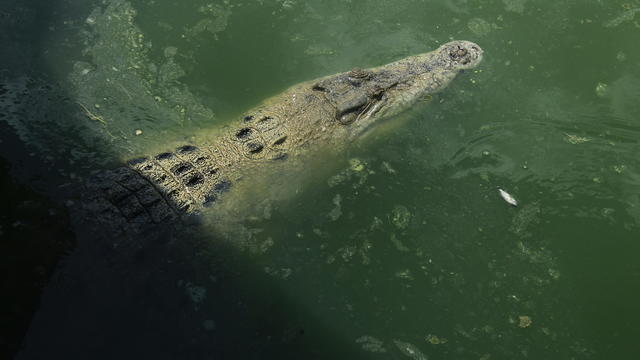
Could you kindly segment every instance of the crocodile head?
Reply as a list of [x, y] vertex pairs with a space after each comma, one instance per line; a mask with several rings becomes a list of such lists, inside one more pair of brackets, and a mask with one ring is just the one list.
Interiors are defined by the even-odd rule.
[[361, 134], [373, 124], [383, 119], [388, 118], [403, 111], [425, 96], [439, 91], [446, 87], [455, 76], [463, 70], [473, 68], [481, 62], [483, 52], [478, 45], [467, 41], [452, 41], [441, 46], [434, 51], [409, 57], [383, 66], [364, 70], [358, 69], [324, 78], [313, 85], [313, 90], [322, 92], [335, 108], [335, 117], [338, 123], [347, 127], [348, 133], [353, 137]]

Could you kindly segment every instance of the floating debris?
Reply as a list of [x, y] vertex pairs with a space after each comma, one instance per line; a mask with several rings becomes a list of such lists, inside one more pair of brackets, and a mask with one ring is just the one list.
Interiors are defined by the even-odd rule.
[[365, 163], [361, 160], [357, 158], [353, 158], [349, 160], [350, 168], [355, 171], [359, 172], [365, 170]]
[[384, 353], [387, 351], [384, 347], [382, 341], [372, 336], [364, 335], [360, 337], [354, 342], [361, 344], [363, 350], [371, 352], [380, 353]]
[[267, 237], [267, 239], [262, 242], [259, 246], [259, 249], [262, 254], [266, 253], [275, 243], [272, 237]]
[[610, 93], [608, 84], [600, 82], [596, 85], [595, 90], [595, 92], [597, 96], [603, 98], [609, 95], [609, 93]]
[[178, 48], [173, 46], [169, 46], [164, 49], [164, 56], [167, 58], [171, 58], [176, 56], [178, 52]]
[[502, 198], [509, 204], [515, 207], [518, 205], [517, 200], [510, 194], [504, 190], [500, 188], [498, 188], [499, 193]]
[[292, 273], [292, 269], [290, 268], [282, 268], [278, 269], [270, 267], [271, 266], [268, 266], [264, 267], [265, 274], [266, 273], [271, 276], [279, 278], [283, 280], [287, 280]]
[[304, 51], [305, 54], [311, 56], [335, 55], [335, 50], [329, 47], [321, 45], [311, 45], [305, 50]]
[[550, 268], [549, 270], [548, 268], [548, 273], [554, 280], [558, 280], [560, 277], [561, 276], [560, 271], [559, 271], [555, 269]]
[[444, 344], [448, 342], [448, 340], [447, 339], [443, 337], [439, 337], [435, 335], [431, 334], [430, 334], [424, 339], [428, 342], [434, 345]]
[[405, 342], [397, 340], [393, 340], [394, 343], [401, 352], [405, 355], [415, 360], [426, 360], [428, 359], [417, 347], [412, 344]]
[[591, 139], [587, 137], [583, 137], [573, 134], [571, 134], [565, 133], [565, 141], [571, 144], [579, 144], [591, 141]]
[[402, 205], [396, 205], [393, 209], [390, 216], [391, 221], [397, 228], [402, 229], [406, 229], [409, 224], [411, 218], [411, 214], [408, 209], [408, 208]]
[[334, 208], [328, 213], [328, 217], [333, 221], [335, 221], [339, 218], [341, 217], [342, 213], [341, 207], [341, 203], [342, 199], [340, 194], [336, 194], [332, 201], [334, 205]]
[[392, 168], [390, 164], [388, 162], [384, 161], [382, 163], [382, 170], [390, 174], [396, 174], [396, 170]]
[[402, 269], [404, 270], [400, 270], [395, 273], [395, 276], [401, 279], [410, 280], [414, 280], [414, 278], [410, 270], [408, 269]]
[[373, 173], [373, 171], [366, 168], [368, 167], [366, 161], [357, 158], [353, 158], [349, 160], [349, 166], [345, 169], [339, 173], [331, 177], [328, 181], [329, 187], [334, 187], [342, 183], [355, 177], [357, 181], [352, 184], [353, 189], [358, 188], [366, 182], [368, 175]]
[[620, 174], [625, 170], [626, 166], [624, 165], [615, 165], [614, 164], [613, 169], [616, 173]]
[[532, 320], [529, 316], [523, 315], [521, 315], [517, 318], [519, 319], [518, 326], [522, 328], [526, 328], [530, 326], [532, 324]]
[[397, 250], [405, 252], [407, 252], [411, 250], [403, 244], [401, 240], [397, 238], [397, 237], [393, 232], [390, 236], [390, 239], [393, 244]]
[[604, 27], [615, 27], [625, 22], [633, 21], [637, 12], [640, 12], [640, 8], [626, 8], [626, 10], [621, 14], [617, 17], [611, 20], [604, 23]]
[[139, 136], [143, 134], [142, 130], [138, 129], [136, 129], [134, 133], [136, 136]]

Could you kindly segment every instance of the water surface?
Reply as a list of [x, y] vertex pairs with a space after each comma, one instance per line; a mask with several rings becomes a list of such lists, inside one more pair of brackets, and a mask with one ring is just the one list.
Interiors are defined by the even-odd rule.
[[[298, 82], [356, 67], [375, 66], [432, 49], [452, 39], [472, 40], [484, 48], [485, 60], [479, 68], [461, 75], [445, 92], [424, 101], [399, 119], [402, 125], [378, 132], [339, 155], [317, 160], [307, 168], [314, 179], [295, 183], [295, 194], [257, 201], [259, 209], [238, 215], [238, 231], [226, 234], [215, 226], [215, 215], [188, 234], [215, 250], [195, 252], [189, 272], [155, 276], [167, 286], [159, 292], [165, 298], [169, 321], [140, 335], [137, 350], [176, 358], [178, 348], [196, 358], [212, 354], [242, 358], [340, 358], [485, 359], [631, 359], [638, 353], [640, 276], [638, 233], [640, 217], [640, 102], [640, 14], [640, 1], [529, 1], [525, 0], [449, 1], [183, 1], [179, 2], [106, 0], [97, 2], [58, 1], [47, 5], [20, 3], [4, 10], [3, 45], [10, 49], [2, 71], [1, 122], [8, 130], [2, 155], [13, 163], [14, 178], [59, 201], [65, 201], [59, 186], [138, 154], [164, 150], [162, 145], [228, 124], [252, 106]], [[119, 355], [127, 345], [126, 321], [104, 328], [116, 341], [100, 345]], [[131, 307], [132, 324], [155, 323], [142, 302]], [[499, 197], [498, 186], [516, 197], [520, 206], [511, 207]], [[26, 162], [14, 150], [17, 145], [31, 154]], [[214, 246], [224, 242], [223, 257]]]

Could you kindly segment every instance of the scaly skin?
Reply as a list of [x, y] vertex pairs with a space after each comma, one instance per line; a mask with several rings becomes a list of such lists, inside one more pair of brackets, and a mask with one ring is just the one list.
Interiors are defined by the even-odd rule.
[[342, 148], [369, 129], [374, 123], [402, 112], [421, 98], [445, 88], [459, 71], [475, 67], [482, 60], [482, 50], [474, 43], [463, 41], [452, 41], [431, 52], [413, 56], [382, 66], [364, 70], [358, 69], [299, 84], [250, 111], [230, 130], [209, 143], [180, 146], [176, 149], [153, 156], [130, 160], [126, 166], [104, 172], [88, 182], [82, 203], [99, 218], [107, 222], [122, 218], [131, 223], [161, 223], [199, 210], [214, 203], [250, 169], [297, 158], [322, 147]]

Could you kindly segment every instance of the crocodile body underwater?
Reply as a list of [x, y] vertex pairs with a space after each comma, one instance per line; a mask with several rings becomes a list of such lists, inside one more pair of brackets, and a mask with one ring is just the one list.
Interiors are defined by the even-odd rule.
[[482, 49], [477, 45], [467, 41], [451, 41], [430, 52], [408, 57], [386, 65], [368, 69], [357, 69], [298, 84], [249, 111], [231, 128], [206, 143], [182, 145], [173, 150], [152, 156], [132, 159], [125, 166], [103, 172], [87, 181], [81, 205], [97, 218], [107, 223], [161, 223], [197, 212], [217, 201], [245, 175], [258, 168], [297, 159], [322, 147], [343, 148], [366, 132], [374, 124], [400, 113], [425, 96], [439, 91], [446, 87], [460, 71], [476, 67], [482, 59]]

